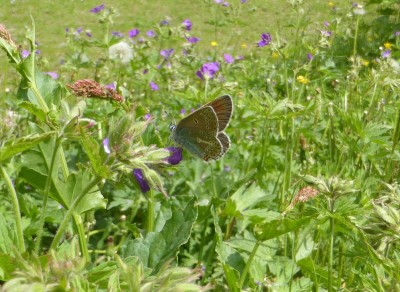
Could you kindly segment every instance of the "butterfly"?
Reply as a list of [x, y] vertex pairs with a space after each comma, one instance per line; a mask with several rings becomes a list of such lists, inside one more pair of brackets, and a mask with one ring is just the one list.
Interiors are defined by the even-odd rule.
[[195, 155], [201, 158], [205, 161], [216, 160], [223, 156], [226, 153], [230, 146], [230, 140], [228, 136], [224, 131], [228, 125], [232, 115], [233, 107], [232, 98], [228, 95], [223, 95], [208, 103], [203, 106], [179, 121], [177, 125], [171, 125], [172, 137], [174, 141]]

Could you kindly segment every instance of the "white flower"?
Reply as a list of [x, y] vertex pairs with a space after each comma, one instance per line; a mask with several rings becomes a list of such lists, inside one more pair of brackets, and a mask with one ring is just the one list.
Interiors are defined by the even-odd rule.
[[123, 41], [109, 47], [109, 55], [110, 59], [116, 60], [120, 60], [123, 64], [129, 63], [128, 62], [133, 59], [133, 49], [125, 42]]
[[360, 15], [360, 16], [365, 14], [366, 13], [362, 5], [356, 5], [358, 6], [354, 7], [353, 12], [356, 15]]

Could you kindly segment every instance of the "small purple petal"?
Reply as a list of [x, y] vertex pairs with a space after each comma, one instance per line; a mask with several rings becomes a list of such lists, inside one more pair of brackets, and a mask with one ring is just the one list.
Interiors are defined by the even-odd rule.
[[145, 193], [149, 191], [150, 189], [149, 185], [145, 178], [144, 179], [143, 171], [140, 169], [134, 169], [133, 172], [133, 174], [137, 181], [139, 185], [142, 192], [143, 193]]
[[26, 50], [22, 50], [21, 55], [23, 59], [26, 59], [30, 54], [30, 52]]
[[150, 83], [151, 90], [156, 91], [160, 90], [159, 89], [158, 85], [152, 81]]
[[148, 73], [150, 71], [148, 69], [144, 69], [143, 72], [144, 75]]
[[239, 1], [243, 4], [247, 2], [247, 0], [241, 0]]
[[400, 36], [400, 31], [396, 31], [394, 34], [394, 36], [397, 36], [395, 37]]
[[116, 37], [121, 38], [119, 37], [123, 37], [123, 34], [117, 31], [113, 31], [111, 34]]
[[103, 146], [105, 153], [110, 154], [111, 152], [109, 145], [109, 138], [105, 138], [103, 141]]
[[200, 39], [196, 37], [186, 37], [186, 39], [189, 43], [196, 44]]
[[132, 38], [137, 36], [140, 32], [139, 30], [135, 28], [135, 29], [130, 30], [128, 33], [129, 37]]
[[222, 6], [227, 7], [229, 6], [229, 3], [227, 2], [223, 2]]
[[324, 21], [324, 23], [323, 23], [325, 27], [329, 27], [330, 23], [328, 21]]
[[86, 36], [90, 38], [91, 37], [93, 36], [91, 32], [87, 30], [86, 32]]
[[216, 74], [219, 70], [219, 63], [217, 62], [208, 62], [210, 63], [205, 63], [196, 73], [196, 74], [199, 78], [203, 80], [206, 79], [212, 79]]
[[224, 54], [224, 59], [226, 63], [231, 64], [233, 63], [235, 59], [229, 54]]
[[314, 58], [312, 54], [310, 53], [307, 54], [307, 59], [310, 61]]
[[41, 53], [41, 50], [37, 49], [36, 51], [35, 49], [35, 54], [38, 55], [42, 54]]
[[166, 149], [170, 151], [171, 155], [170, 157], [166, 158], [166, 160], [169, 164], [174, 165], [178, 165], [183, 158], [182, 153], [182, 148], [180, 147], [167, 147]]
[[102, 11], [103, 9], [104, 11], [105, 5], [106, 4], [102, 4], [98, 6], [97, 6], [90, 10], [90, 12], [94, 13], [98, 13]]
[[186, 111], [183, 107], [180, 112], [182, 116], [183, 115], [187, 112]]
[[381, 54], [382, 58], [388, 58], [391, 54], [391, 50], [386, 50]]
[[146, 35], [150, 37], [155, 37], [158, 35], [152, 30], [150, 30], [146, 32]]
[[104, 86], [104, 88], [113, 89], [111, 90], [116, 90], [116, 86], [115, 82], [108, 84]]
[[165, 60], [169, 59], [169, 57], [171, 57], [174, 52], [174, 49], [163, 49], [165, 50], [161, 50], [160, 53], [161, 56], [164, 57]]
[[144, 117], [146, 121], [150, 120], [151, 119], [151, 115], [152, 114], [148, 113], [147, 114], [146, 113]]
[[46, 72], [46, 74], [50, 76], [50, 77], [54, 79], [58, 79], [58, 74], [55, 72]]
[[182, 24], [187, 31], [190, 31], [192, 28], [192, 22], [188, 19], [187, 19], [183, 21]]
[[83, 30], [83, 29], [84, 28], [80, 27], [76, 29], [76, 31], [79, 35]]

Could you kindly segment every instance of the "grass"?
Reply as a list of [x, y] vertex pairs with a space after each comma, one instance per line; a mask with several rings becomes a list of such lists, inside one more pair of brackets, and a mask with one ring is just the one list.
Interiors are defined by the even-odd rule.
[[[97, 4], [89, 1], [60, 3], [43, 1], [34, 3], [6, 2], [1, 15], [17, 43], [32, 51], [37, 37], [42, 54], [22, 57], [21, 50], [9, 40], [4, 27], [0, 27], [0, 46], [8, 57], [1, 60], [5, 65], [0, 113], [0, 198], [0, 279], [3, 290], [14, 291], [34, 287], [38, 290], [119, 291], [242, 291], [312, 291], [316, 290], [399, 291], [398, 209], [400, 204], [399, 167], [400, 112], [398, 99], [400, 90], [398, 62], [400, 46], [397, 3], [381, 3], [366, 7], [366, 13], [346, 3], [311, 3], [250, 1], [244, 5], [234, 1], [227, 8], [210, 1], [199, 2], [113, 2], [119, 13], [106, 9], [97, 14], [87, 12]], [[172, 140], [169, 128], [173, 116], [177, 121], [198, 107], [223, 94], [232, 95], [234, 112], [226, 132], [232, 141], [227, 153], [217, 161], [205, 162], [193, 152], [196, 147], [206, 151], [201, 141], [215, 142], [212, 131], [203, 124], [184, 133], [196, 145], [183, 149]], [[145, 39], [109, 36], [111, 31], [125, 32], [136, 27]], [[255, 45], [266, 31], [271, 33], [272, 41], [261, 48]], [[188, 44], [184, 39], [188, 34], [202, 38], [198, 44]], [[180, 23], [189, 17], [193, 23], [192, 31], [185, 30]], [[22, 27], [30, 27], [29, 12], [35, 16], [36, 32]], [[166, 14], [173, 17], [168, 26], [157, 26]], [[93, 37], [74, 31], [78, 27], [91, 30]], [[147, 29], [155, 29], [158, 38], [144, 36]], [[42, 72], [56, 71], [60, 76], [55, 79]], [[163, 49], [174, 49], [168, 57], [159, 53]], [[227, 63], [225, 54], [231, 54], [235, 59]], [[73, 28], [66, 35], [65, 27]], [[112, 88], [102, 86], [112, 83]]]

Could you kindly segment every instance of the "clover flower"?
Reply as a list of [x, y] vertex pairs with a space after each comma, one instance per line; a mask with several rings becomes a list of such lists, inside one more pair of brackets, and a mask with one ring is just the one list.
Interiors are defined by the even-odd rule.
[[272, 40], [270, 33], [262, 33], [260, 37], [261, 39], [257, 44], [258, 47], [263, 47], [270, 44]]
[[109, 47], [109, 55], [110, 59], [114, 60], [117, 59], [121, 61], [121, 63], [125, 64], [129, 62], [133, 59], [133, 51], [131, 47], [126, 42], [122, 41], [118, 43]]
[[196, 74], [200, 79], [204, 80], [204, 79], [208, 80], [213, 78], [219, 70], [219, 63], [217, 62], [208, 62], [210, 63], [205, 63], [196, 73]]

